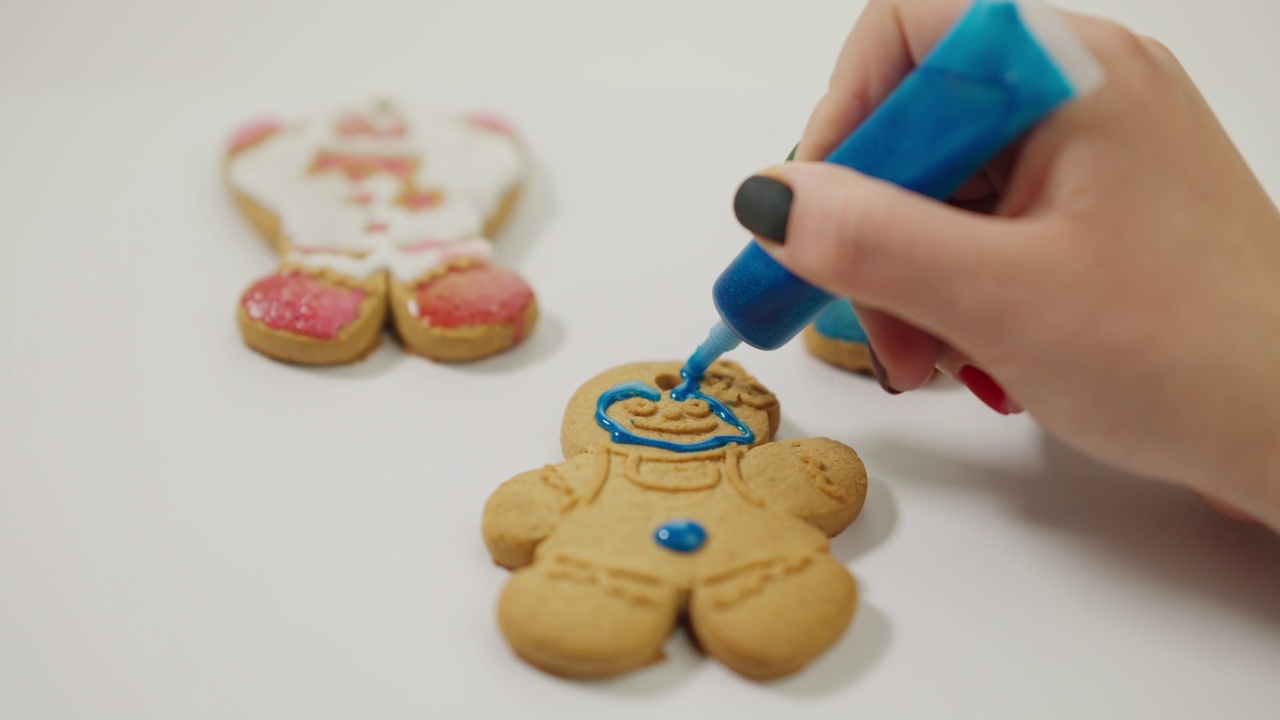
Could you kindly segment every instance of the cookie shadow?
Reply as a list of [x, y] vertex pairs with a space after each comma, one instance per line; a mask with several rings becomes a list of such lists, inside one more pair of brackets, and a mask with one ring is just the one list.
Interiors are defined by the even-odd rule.
[[643, 698], [671, 692], [690, 682], [713, 661], [700, 652], [691, 638], [690, 632], [682, 621], [664, 646], [665, 659], [641, 669], [611, 679], [581, 681], [581, 685], [587, 690], [621, 698]]
[[885, 654], [891, 642], [892, 626], [888, 616], [875, 605], [861, 602], [851, 625], [832, 648], [796, 674], [764, 686], [780, 694], [798, 697], [818, 697], [832, 694], [857, 682], [871, 672]]
[[567, 331], [564, 323], [556, 316], [542, 312], [529, 335], [520, 345], [493, 356], [472, 362], [451, 364], [451, 367], [460, 371], [484, 374], [499, 374], [508, 373], [540, 362], [556, 354], [567, 340]]
[[384, 328], [381, 335], [379, 345], [375, 350], [362, 360], [343, 365], [322, 366], [288, 365], [290, 367], [303, 372], [309, 372], [333, 378], [346, 379], [363, 379], [384, 375], [406, 359], [421, 361], [427, 360], [406, 353], [399, 341], [390, 329]]
[[756, 682], [735, 675], [699, 650], [684, 622], [665, 646], [666, 657], [663, 661], [617, 678], [581, 682], [582, 687], [594, 692], [621, 698], [646, 698], [674, 691], [692, 682], [700, 673], [719, 671], [729, 674], [739, 682], [752, 684], [780, 694], [798, 697], [817, 697], [832, 694], [866, 676], [876, 665], [888, 649], [893, 629], [887, 615], [873, 605], [861, 603], [852, 623], [833, 647], [796, 673], [776, 681]]
[[865, 504], [858, 516], [844, 531], [831, 539], [830, 552], [840, 562], [847, 565], [882, 544], [892, 533], [898, 521], [899, 514], [898, 503], [888, 484], [875, 477], [869, 477]]
[[1134, 476], [1093, 461], [1041, 432], [1039, 465], [1015, 472], [888, 438], [863, 444], [875, 453], [878, 468], [897, 483], [946, 483], [997, 496], [1008, 505], [1009, 512], [1041, 532], [1052, 533], [1085, 553], [1093, 564], [1115, 566], [1114, 573], [1130, 582], [1152, 586], [1155, 594], [1174, 595], [1249, 617], [1280, 638], [1280, 536], [1264, 528], [1233, 522], [1208, 509], [1185, 489]]

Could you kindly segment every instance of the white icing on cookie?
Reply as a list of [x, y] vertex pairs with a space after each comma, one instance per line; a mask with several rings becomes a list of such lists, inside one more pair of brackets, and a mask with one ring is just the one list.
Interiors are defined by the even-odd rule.
[[231, 186], [278, 216], [291, 249], [285, 260], [305, 266], [326, 268], [361, 278], [383, 269], [405, 283], [448, 260], [463, 256], [487, 258], [491, 251], [490, 242], [482, 237], [485, 220], [520, 179], [524, 159], [514, 137], [443, 112], [405, 112], [383, 101], [367, 107], [341, 110], [327, 116], [293, 125], [232, 156], [228, 168]]

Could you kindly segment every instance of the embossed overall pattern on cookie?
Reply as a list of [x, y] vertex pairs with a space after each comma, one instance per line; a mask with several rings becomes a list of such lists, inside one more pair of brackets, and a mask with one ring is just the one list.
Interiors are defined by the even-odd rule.
[[[746, 677], [769, 680], [798, 670], [837, 641], [853, 617], [858, 592], [850, 573], [829, 554], [828, 538], [842, 531], [859, 513], [865, 498], [868, 476], [853, 449], [824, 437], [772, 442], [780, 417], [777, 398], [737, 364], [723, 360], [713, 364], [694, 391], [671, 393], [680, 381], [678, 362], [637, 363], [608, 370], [584, 384], [570, 400], [561, 430], [565, 462], [521, 474], [498, 487], [484, 508], [483, 537], [496, 563], [515, 571], [498, 601], [498, 624], [517, 655], [546, 671], [570, 677], [603, 677], [625, 672], [661, 659], [663, 644], [679, 621], [686, 619], [702, 650]], [[707, 397], [722, 405], [726, 413], [712, 412]]]
[[463, 117], [436, 111], [408, 111], [384, 100], [287, 125], [273, 121], [254, 121], [235, 133], [228, 144], [225, 177], [239, 208], [282, 257], [278, 271], [253, 283], [242, 295], [237, 317], [244, 339], [254, 349], [278, 360], [308, 364], [336, 364], [360, 360], [375, 348], [388, 317], [407, 350], [441, 361], [477, 360], [522, 342], [537, 318], [534, 293], [518, 275], [490, 263], [491, 240], [513, 207], [527, 162], [519, 141], [506, 125], [491, 117]]

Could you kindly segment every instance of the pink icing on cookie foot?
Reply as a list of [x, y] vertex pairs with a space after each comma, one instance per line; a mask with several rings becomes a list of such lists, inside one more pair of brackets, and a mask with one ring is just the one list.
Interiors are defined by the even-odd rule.
[[515, 330], [517, 343], [522, 339], [526, 331], [522, 318], [533, 299], [533, 293], [529, 286], [516, 274], [495, 266], [481, 265], [468, 268], [452, 270], [442, 277], [420, 284], [415, 291], [416, 315], [429, 326], [450, 328], [494, 324], [511, 324]]
[[237, 152], [280, 130], [283, 126], [275, 120], [264, 119], [251, 122], [237, 130], [232, 136], [228, 145], [229, 151], [233, 153]]
[[294, 271], [274, 274], [255, 283], [243, 296], [242, 303], [251, 318], [262, 322], [270, 328], [298, 333], [321, 339], [333, 339], [341, 329], [358, 318], [360, 305], [366, 293], [358, 289], [345, 289], [325, 282], [305, 273]]

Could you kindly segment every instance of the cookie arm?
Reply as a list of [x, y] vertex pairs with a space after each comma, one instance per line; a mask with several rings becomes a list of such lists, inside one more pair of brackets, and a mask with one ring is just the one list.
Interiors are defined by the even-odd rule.
[[831, 536], [838, 534], [858, 515], [864, 503], [867, 485], [867, 476], [864, 464], [853, 449], [841, 443], [825, 438], [810, 438], [801, 440], [775, 442], [754, 448], [740, 457], [735, 467], [731, 460], [730, 473], [736, 472], [739, 490], [747, 500], [763, 506], [796, 515]]
[[502, 484], [490, 497], [485, 506], [482, 525], [485, 542], [496, 564], [511, 569], [530, 564], [536, 546], [548, 536], [561, 516], [576, 507], [589, 503], [597, 493], [607, 471], [608, 454], [597, 450], [580, 455], [559, 464], [520, 474]]

